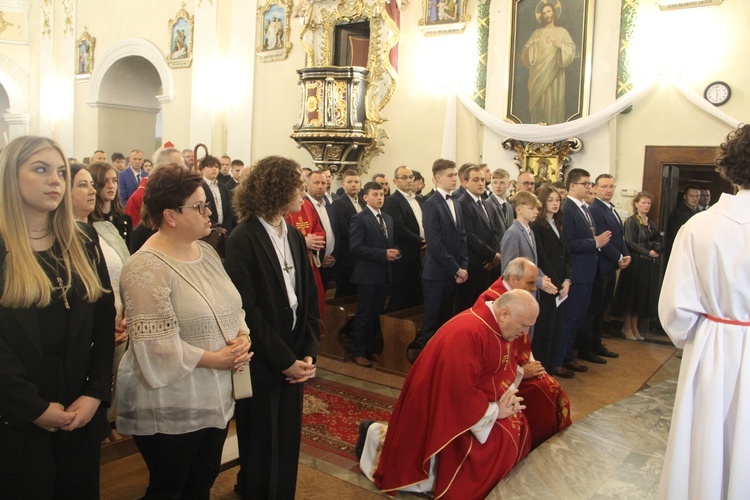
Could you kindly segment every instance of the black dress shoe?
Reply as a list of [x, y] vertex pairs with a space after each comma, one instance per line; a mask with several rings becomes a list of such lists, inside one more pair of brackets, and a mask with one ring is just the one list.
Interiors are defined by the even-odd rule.
[[572, 371], [563, 367], [558, 367], [553, 370], [553, 374], [555, 377], [566, 378], [573, 378], [576, 374]]
[[379, 362], [380, 359], [380, 355], [376, 353], [371, 353], [373, 354], [368, 354], [365, 356], [367, 359], [368, 360], [375, 363]]
[[579, 353], [578, 358], [592, 363], [602, 364], [606, 364], [607, 361], [601, 357], [596, 354], [592, 353], [588, 353], [582, 354]]
[[363, 451], [368, 431], [370, 426], [376, 422], [369, 420], [362, 420], [359, 425], [358, 434], [358, 439], [355, 445], [355, 454], [358, 461], [361, 458]]
[[406, 356], [409, 363], [412, 364], [414, 363], [424, 347], [424, 345], [419, 337], [412, 342], [408, 345], [406, 352]]
[[588, 367], [579, 364], [574, 360], [573, 360], [563, 366], [564, 369], [570, 370], [574, 372], [579, 372], [583, 373], [588, 371]]
[[594, 349], [595, 354], [605, 357], [610, 358], [618, 358], [619, 354], [609, 350], [608, 350], [607, 346], [603, 344], [597, 348]]

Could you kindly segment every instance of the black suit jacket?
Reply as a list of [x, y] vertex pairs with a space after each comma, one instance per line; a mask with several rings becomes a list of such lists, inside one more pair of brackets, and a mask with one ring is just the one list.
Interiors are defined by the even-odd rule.
[[350, 281], [355, 284], [372, 285], [382, 284], [391, 282], [391, 267], [387, 259], [386, 249], [395, 248], [394, 239], [394, 222], [392, 216], [380, 210], [387, 229], [387, 238], [383, 233], [376, 217], [368, 207], [351, 218], [350, 237], [350, 245], [352, 253], [358, 257]]
[[624, 233], [622, 224], [618, 217], [613, 213], [611, 208], [601, 200], [596, 198], [589, 208], [589, 210], [594, 221], [597, 235], [609, 230], [612, 234], [609, 243], [600, 249], [598, 264], [601, 273], [614, 273], [618, 268], [618, 262], [621, 256], [629, 256], [629, 251], [624, 239]]
[[[235, 224], [233, 211], [231, 205], [232, 198], [227, 187], [220, 182], [216, 182], [221, 196], [223, 219], [222, 227], [229, 233], [233, 230]], [[206, 200], [211, 203], [210, 209], [211, 211], [210, 219], [213, 225], [218, 225], [218, 217], [216, 201], [212, 192], [205, 180], [204, 179], [202, 186], [206, 195]]]
[[559, 238], [551, 227], [545, 227], [539, 220], [535, 220], [529, 225], [535, 237], [538, 268], [544, 269], [544, 273], [548, 276], [556, 287], [560, 289], [565, 279], [572, 279], [572, 268], [569, 251], [566, 243], [564, 232]]
[[484, 213], [480, 212], [480, 208], [467, 191], [459, 200], [463, 217], [467, 240], [468, 252], [468, 261], [469, 269], [477, 270], [482, 268], [482, 265], [492, 261], [498, 252], [495, 248], [495, 230], [490, 221], [488, 212], [486, 218]]
[[[23, 465], [16, 460], [32, 432], [46, 432], [31, 423], [47, 409], [49, 402], [40, 397], [39, 390], [46, 370], [36, 308], [13, 309], [0, 306], [0, 450], [0, 471], [13, 472]], [[90, 422], [84, 427], [69, 434], [71, 439], [82, 439], [100, 441], [110, 433], [105, 410], [111, 400], [112, 368], [114, 352], [114, 331], [115, 311], [113, 293], [106, 293], [94, 304], [83, 299], [82, 286], [79, 281], [70, 301], [71, 312], [64, 377], [58, 390], [65, 397], [59, 401], [65, 408], [81, 395], [100, 399], [102, 403]], [[96, 233], [92, 226], [80, 224], [85, 234], [85, 247], [90, 259], [94, 262], [101, 282], [105, 289], [112, 289]], [[4, 244], [0, 240], [0, 288], [4, 282], [4, 262], [8, 252]]]
[[226, 248], [225, 269], [241, 295], [252, 342], [252, 349], [255, 353], [250, 369], [255, 384], [267, 379], [276, 383], [284, 378], [282, 371], [290, 367], [296, 360], [311, 356], [315, 359], [320, 336], [321, 325], [316, 286], [304, 238], [296, 228], [287, 224], [287, 237], [291, 250], [291, 258], [295, 270], [298, 305], [296, 313], [297, 321], [293, 329], [293, 314], [286, 291], [286, 286], [275, 248], [266, 230], [258, 219], [253, 217], [237, 226], [227, 240]]
[[[419, 224], [409, 202], [400, 191], [396, 190], [390, 197], [385, 200], [382, 211], [388, 214], [393, 218], [394, 228], [394, 243], [401, 250], [402, 256], [398, 263], [417, 262], [420, 258], [420, 252], [423, 245], [423, 240], [420, 235]], [[422, 203], [417, 197], [417, 202], [421, 208]]]
[[422, 278], [426, 280], [437, 281], [452, 281], [458, 269], [468, 269], [468, 256], [467, 239], [462, 212], [461, 205], [457, 200], [453, 200], [456, 217], [454, 221], [446, 200], [437, 190], [435, 195], [426, 200], [423, 206], [423, 224], [427, 246], [423, 267]]
[[[336, 221], [338, 248], [338, 253], [337, 264], [347, 267], [353, 267], [355, 262], [355, 257], [352, 253], [350, 247], [349, 239], [350, 219], [357, 213], [349, 197], [345, 195], [336, 199], [332, 204], [336, 215]], [[364, 208], [364, 203], [359, 199], [360, 206]]]

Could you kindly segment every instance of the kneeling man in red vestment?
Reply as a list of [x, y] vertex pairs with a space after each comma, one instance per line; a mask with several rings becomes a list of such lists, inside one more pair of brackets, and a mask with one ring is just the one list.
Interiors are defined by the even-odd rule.
[[[514, 341], [516, 362], [523, 370], [523, 379], [520, 384], [517, 396], [523, 398], [526, 408], [524, 412], [529, 424], [532, 450], [557, 433], [571, 425], [569, 398], [556, 379], [547, 373], [541, 363], [535, 359], [532, 353], [530, 334], [526, 332]], [[506, 267], [502, 277], [497, 280], [477, 299], [474, 308], [481, 307], [485, 302], [494, 300], [511, 290], [520, 289], [535, 293], [539, 268], [528, 259], [520, 257], [510, 262]]]
[[516, 389], [517, 367], [513, 342], [534, 324], [539, 310], [537, 302], [529, 292], [516, 290], [506, 293], [500, 298], [462, 312], [447, 322], [428, 343], [410, 370], [388, 425], [373, 424], [364, 430], [366, 434], [360, 464], [364, 473], [382, 490], [394, 494], [397, 490], [433, 492], [435, 498], [484, 498], [505, 475], [528, 454], [530, 445], [527, 421], [522, 412], [524, 407]]

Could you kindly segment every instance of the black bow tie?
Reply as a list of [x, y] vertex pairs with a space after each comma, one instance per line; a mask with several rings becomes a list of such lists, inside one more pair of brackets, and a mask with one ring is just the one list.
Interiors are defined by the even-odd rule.
[[450, 194], [446, 194], [446, 200], [452, 199], [454, 197]]

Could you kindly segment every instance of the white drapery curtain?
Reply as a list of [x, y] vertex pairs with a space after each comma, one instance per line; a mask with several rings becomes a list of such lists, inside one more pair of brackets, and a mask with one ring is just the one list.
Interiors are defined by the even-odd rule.
[[[467, 110], [485, 126], [503, 139], [510, 137], [518, 140], [534, 142], [554, 142], [575, 137], [604, 126], [613, 118], [629, 106], [639, 100], [656, 86], [658, 82], [653, 83], [631, 91], [619, 98], [607, 107], [588, 116], [564, 123], [546, 126], [527, 124], [512, 124], [492, 115], [468, 98], [459, 94], [452, 94], [447, 97], [442, 150], [442, 157], [456, 161], [456, 142], [457, 138], [456, 109], [458, 100], [465, 106]], [[709, 103], [701, 96], [681, 82], [677, 82], [673, 85], [690, 102], [734, 128], [738, 126], [741, 122]]]

